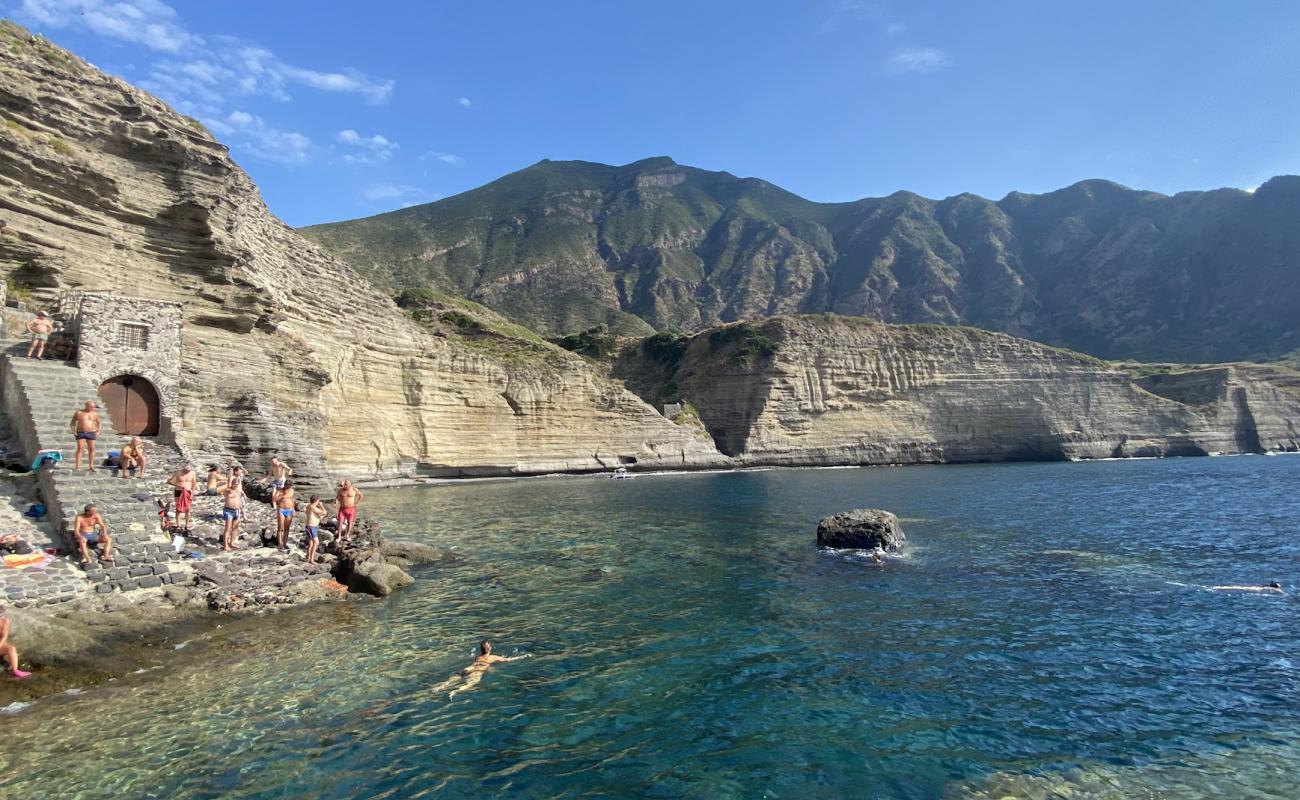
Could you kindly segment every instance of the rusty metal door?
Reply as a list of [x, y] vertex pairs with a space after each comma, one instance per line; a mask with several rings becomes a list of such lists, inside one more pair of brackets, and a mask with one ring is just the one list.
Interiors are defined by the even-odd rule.
[[160, 410], [158, 394], [150, 382], [137, 376], [127, 376], [114, 377], [101, 385], [98, 393], [116, 431], [122, 435], [135, 435], [152, 436], [158, 433]]

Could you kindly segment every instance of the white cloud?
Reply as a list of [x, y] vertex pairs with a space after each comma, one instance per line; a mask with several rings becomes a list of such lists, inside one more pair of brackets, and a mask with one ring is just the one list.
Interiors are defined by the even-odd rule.
[[259, 158], [288, 166], [302, 165], [311, 159], [314, 145], [310, 138], [299, 132], [279, 129], [269, 125], [260, 117], [237, 109], [224, 117], [205, 117], [200, 120], [216, 134], [229, 138], [238, 149]]
[[43, 25], [57, 28], [80, 25], [100, 35], [126, 42], [139, 44], [156, 51], [176, 53], [183, 49], [203, 45], [203, 40], [185, 29], [174, 9], [159, 0], [23, 0], [18, 13]]
[[454, 154], [434, 151], [423, 153], [419, 158], [423, 161], [435, 160], [456, 167], [463, 166], [466, 162], [464, 158]]
[[894, 52], [886, 62], [885, 67], [890, 74], [923, 73], [929, 73], [950, 65], [951, 61], [945, 51], [937, 48], [907, 47]]
[[862, 0], [838, 0], [831, 8], [824, 19], [820, 27], [821, 33], [832, 33], [839, 30], [845, 22], [880, 19], [883, 15], [883, 9], [879, 3]]
[[461, 96], [455, 100], [456, 104], [464, 108], [468, 108], [472, 107], [473, 103], [468, 97]]
[[184, 102], [218, 104], [240, 96], [264, 96], [290, 101], [289, 87], [300, 86], [315, 90], [356, 95], [373, 104], [385, 102], [396, 86], [393, 80], [375, 80], [354, 69], [329, 72], [310, 69], [287, 63], [266, 49], [230, 36], [201, 37], [187, 30], [175, 9], [160, 0], [23, 0], [17, 15], [53, 28], [82, 28], [111, 39], [138, 44], [171, 57], [150, 63], [143, 85], [177, 104]]
[[892, 23], [887, 25], [884, 31], [886, 36], [895, 37], [901, 35], [907, 31], [907, 25], [904, 23]]
[[1254, 194], [1261, 185], [1262, 184], [1257, 183], [1250, 186], [1245, 187], [1243, 190], [1248, 193]]
[[403, 184], [374, 184], [362, 190], [361, 195], [364, 200], [371, 203], [383, 201], [405, 200], [407, 205], [415, 204], [418, 200], [414, 199], [427, 193], [419, 187]]
[[375, 134], [369, 137], [363, 136], [353, 129], [346, 129], [339, 132], [336, 136], [337, 141], [356, 150], [344, 155], [344, 160], [349, 162], [370, 164], [388, 160], [398, 148], [398, 144], [380, 134]]

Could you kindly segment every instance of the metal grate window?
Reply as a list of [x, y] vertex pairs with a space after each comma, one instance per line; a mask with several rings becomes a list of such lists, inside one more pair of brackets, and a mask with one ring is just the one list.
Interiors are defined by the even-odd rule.
[[147, 350], [148, 346], [149, 334], [149, 325], [134, 323], [121, 323], [118, 332], [118, 344], [125, 349]]

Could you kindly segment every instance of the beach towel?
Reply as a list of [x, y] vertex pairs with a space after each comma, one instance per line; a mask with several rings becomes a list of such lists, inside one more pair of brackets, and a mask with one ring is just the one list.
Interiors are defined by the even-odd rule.
[[55, 559], [44, 552], [35, 552], [30, 554], [18, 555], [7, 555], [3, 556], [3, 561], [6, 568], [20, 569], [37, 568], [41, 568]]
[[43, 464], [47, 462], [54, 463], [59, 463], [63, 461], [63, 456], [60, 450], [45, 449], [38, 452], [31, 466], [32, 471], [40, 469]]

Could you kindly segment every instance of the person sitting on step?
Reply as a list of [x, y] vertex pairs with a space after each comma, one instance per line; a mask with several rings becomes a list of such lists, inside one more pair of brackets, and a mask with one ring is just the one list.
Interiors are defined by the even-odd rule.
[[140, 437], [133, 437], [126, 446], [121, 449], [119, 456], [119, 476], [125, 480], [128, 476], [144, 478], [147, 460]]
[[107, 524], [94, 503], [89, 503], [84, 508], [83, 512], [75, 517], [73, 525], [74, 538], [80, 550], [83, 566], [87, 566], [91, 563], [88, 546], [100, 546], [100, 561], [111, 564], [115, 562], [112, 553], [112, 539]]

